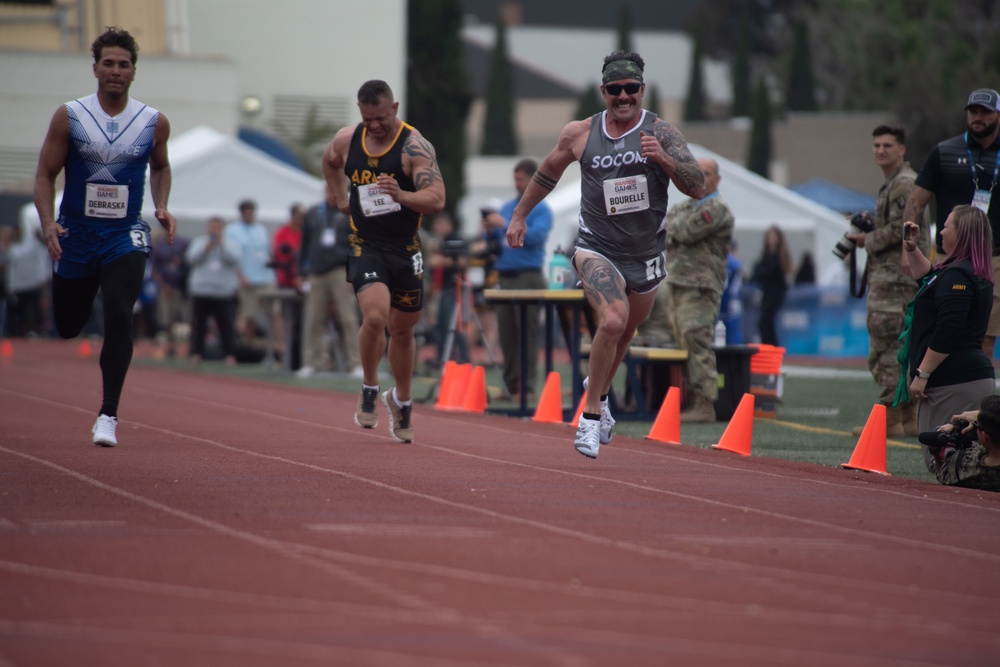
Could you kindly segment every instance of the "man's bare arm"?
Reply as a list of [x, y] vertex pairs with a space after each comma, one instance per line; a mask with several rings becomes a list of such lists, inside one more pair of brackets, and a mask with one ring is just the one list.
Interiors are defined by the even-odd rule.
[[45, 242], [51, 258], [57, 261], [61, 256], [61, 249], [58, 238], [65, 231], [57, 223], [55, 217], [55, 181], [65, 164], [69, 143], [69, 128], [68, 113], [65, 106], [60, 106], [53, 115], [47, 134], [40, 152], [33, 193], [34, 203], [39, 216]]
[[324, 152], [322, 163], [322, 168], [325, 180], [330, 191], [336, 200], [338, 209], [343, 213], [350, 215], [348, 185], [348, 179], [343, 170], [346, 160], [346, 155], [355, 126], [340, 129], [331, 141]]
[[445, 187], [434, 149], [430, 142], [417, 132], [412, 132], [403, 145], [403, 161], [404, 171], [408, 173], [416, 188], [414, 192], [400, 190], [393, 196], [400, 204], [414, 211], [433, 214], [441, 211], [445, 204]]
[[526, 228], [526, 218], [538, 203], [543, 200], [555, 186], [568, 166], [580, 158], [590, 126], [590, 118], [583, 121], [574, 121], [564, 126], [556, 146], [543, 160], [539, 166], [514, 210], [507, 232], [508, 245], [515, 248], [522, 247]]
[[905, 206], [902, 217], [904, 221], [913, 221], [920, 225], [924, 218], [925, 209], [931, 198], [932, 192], [918, 185], [914, 185], [910, 193]]
[[[704, 176], [697, 162], [691, 153], [686, 141], [678, 129], [665, 121], [657, 120], [654, 125], [655, 145], [648, 141], [642, 140], [643, 156], [658, 162], [681, 192], [695, 199], [702, 199], [706, 194], [704, 183]], [[655, 150], [656, 144], [663, 150]]]
[[176, 231], [176, 221], [168, 210], [168, 202], [172, 184], [172, 174], [168, 156], [167, 146], [170, 133], [170, 125], [166, 116], [161, 113], [158, 117], [154, 138], [154, 145], [150, 160], [150, 189], [154, 205], [154, 215], [165, 231], [168, 242], [172, 244]]

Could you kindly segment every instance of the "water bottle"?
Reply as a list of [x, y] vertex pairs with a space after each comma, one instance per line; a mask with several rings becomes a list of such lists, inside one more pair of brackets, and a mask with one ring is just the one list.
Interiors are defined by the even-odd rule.
[[724, 347], [726, 344], [726, 325], [719, 319], [716, 324], [714, 331], [714, 347]]
[[567, 284], [569, 276], [570, 268], [569, 260], [560, 245], [556, 250], [549, 263], [549, 281], [548, 288], [553, 290], [560, 289], [565, 289], [570, 286]]

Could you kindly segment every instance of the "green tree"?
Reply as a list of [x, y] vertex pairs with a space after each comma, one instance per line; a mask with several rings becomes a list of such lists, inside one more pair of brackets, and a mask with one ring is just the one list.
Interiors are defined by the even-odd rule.
[[805, 22], [800, 20], [795, 25], [794, 47], [792, 53], [786, 98], [786, 108], [791, 111], [814, 111], [818, 109], [812, 67], [812, 61], [808, 35], [808, 28]]
[[578, 103], [573, 116], [573, 120], [582, 120], [590, 117], [606, 109], [606, 106], [603, 99], [599, 93], [599, 87], [597, 83], [592, 83], [585, 86], [578, 99]]
[[630, 8], [628, 4], [622, 4], [619, 9], [618, 22], [617, 26], [618, 44], [617, 48], [627, 53], [633, 51], [631, 35], [632, 22]]
[[408, 95], [404, 118], [418, 129], [424, 137], [434, 145], [447, 193], [446, 208], [461, 225], [456, 214], [457, 205], [465, 193], [464, 168], [466, 157], [465, 133], [464, 128], [472, 98], [466, 72], [463, 49], [459, 36], [461, 26], [462, 8], [460, 0], [422, 0], [408, 3]]
[[485, 102], [486, 107], [481, 151], [482, 155], [517, 155], [518, 149], [514, 118], [515, 99], [512, 70], [508, 57], [506, 26], [499, 13], [495, 25], [495, 41], [493, 49]]
[[658, 89], [655, 84], [647, 83], [644, 99], [644, 104], [645, 108], [659, 115], [661, 114], [660, 107], [660, 94]]
[[694, 34], [692, 49], [691, 66], [688, 89], [685, 103], [683, 117], [685, 121], [699, 121], [707, 119], [706, 103], [706, 96], [704, 85], [703, 69], [702, 65], [703, 55], [702, 39], [700, 31]]
[[768, 88], [762, 76], [757, 81], [756, 91], [754, 96], [752, 122], [747, 164], [748, 169], [764, 177], [769, 179], [769, 168], [772, 152], [771, 106]]
[[737, 48], [732, 69], [733, 96], [731, 110], [731, 116], [736, 117], [750, 116], [751, 107], [751, 79], [749, 49], [749, 23], [742, 23], [740, 29]]
[[319, 121], [318, 105], [312, 104], [309, 108], [300, 134], [294, 134], [280, 122], [275, 122], [274, 127], [279, 136], [286, 140], [291, 150], [301, 163], [303, 170], [317, 177], [323, 177], [321, 162], [322, 154], [330, 140], [339, 128], [335, 124]]

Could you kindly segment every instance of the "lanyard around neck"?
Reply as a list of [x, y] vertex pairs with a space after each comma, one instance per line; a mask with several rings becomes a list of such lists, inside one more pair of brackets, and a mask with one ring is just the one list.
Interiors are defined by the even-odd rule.
[[[973, 157], [972, 151], [969, 147], [968, 136], [968, 131], [965, 134], [966, 149], [968, 154], [970, 167], [972, 171], [973, 180], [976, 190], [980, 189], [976, 167], [976, 162]], [[990, 192], [996, 185], [1000, 172], [1000, 148], [997, 152], [995, 165], [992, 180], [989, 190]]]

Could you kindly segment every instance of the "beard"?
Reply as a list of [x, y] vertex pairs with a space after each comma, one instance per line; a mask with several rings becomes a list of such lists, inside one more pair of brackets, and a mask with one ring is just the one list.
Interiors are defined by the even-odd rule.
[[995, 120], [994, 122], [986, 125], [984, 129], [980, 130], [973, 130], [970, 126], [968, 129], [970, 135], [977, 140], [989, 137], [997, 130], [999, 121]]

